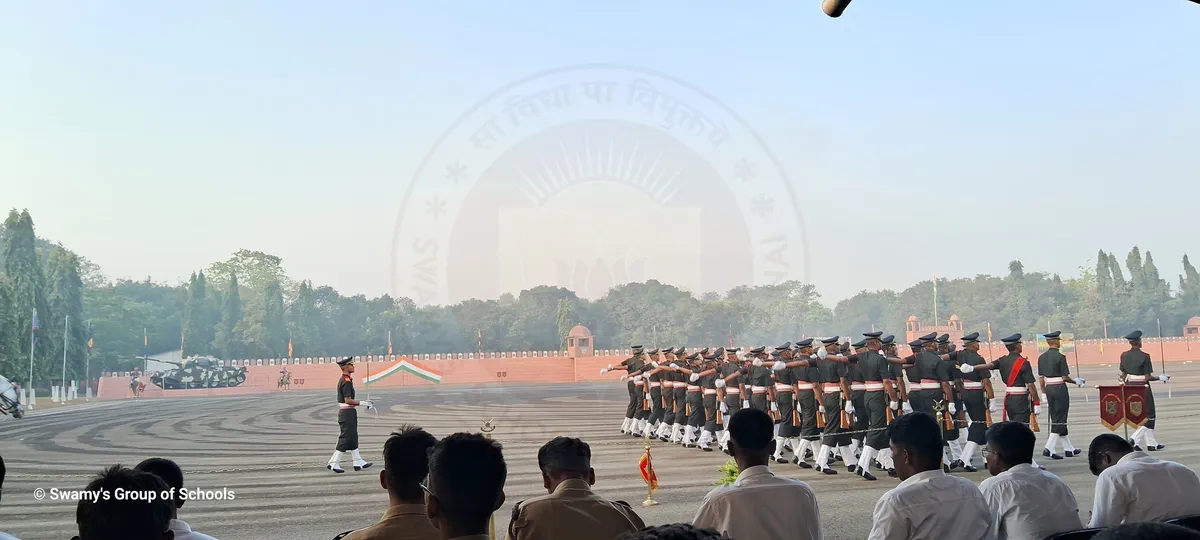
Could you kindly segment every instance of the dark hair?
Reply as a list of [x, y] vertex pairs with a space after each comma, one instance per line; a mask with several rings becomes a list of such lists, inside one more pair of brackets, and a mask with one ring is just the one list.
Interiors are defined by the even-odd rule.
[[481, 529], [486, 527], [489, 519], [500, 501], [507, 473], [501, 445], [478, 434], [456, 433], [439, 441], [431, 450], [429, 460], [429, 487], [433, 495], [438, 499], [439, 507], [449, 520], [469, 529]]
[[1124, 524], [1105, 529], [1094, 536], [1092, 540], [1200, 540], [1200, 532], [1179, 525], [1156, 522], [1138, 522]]
[[671, 524], [644, 528], [639, 531], [625, 533], [617, 540], [722, 540], [722, 535], [713, 529], [703, 528], [698, 528], [686, 523]]
[[438, 442], [435, 437], [416, 425], [404, 424], [391, 434], [385, 443], [383, 449], [384, 469], [389, 491], [398, 498], [405, 500], [423, 499], [423, 492], [419, 484], [429, 473], [429, 451]]
[[903, 415], [895, 419], [888, 429], [888, 435], [891, 443], [905, 447], [927, 465], [934, 462], [940, 462], [942, 455], [942, 431], [936, 419], [931, 414], [921, 412]]
[[0, 488], [2, 488], [4, 479], [6, 474], [6, 468], [2, 456], [0, 456]]
[[1015, 352], [1016, 348], [1021, 345], [1021, 342], [1013, 342], [1015, 343], [1010, 343], [1005, 345], [1006, 349], [1010, 352]]
[[549, 441], [539, 449], [537, 458], [539, 467], [543, 472], [549, 472], [553, 470], [559, 470], [581, 472], [586, 472], [590, 467], [591, 452], [588, 444], [577, 438], [570, 438], [560, 436]]
[[761, 410], [753, 408], [739, 410], [729, 418], [728, 427], [731, 440], [737, 443], [739, 448], [749, 451], [761, 451], [768, 448], [773, 438], [773, 421], [767, 413]]
[[135, 470], [152, 474], [156, 476], [165, 482], [169, 488], [171, 487], [175, 488], [175, 498], [174, 503], [177, 508], [181, 507], [184, 501], [182, 492], [183, 484], [183, 474], [181, 469], [174, 461], [164, 458], [150, 458], [143, 461], [136, 466]]
[[993, 424], [985, 433], [986, 440], [994, 447], [1002, 461], [1008, 465], [1031, 464], [1033, 459], [1034, 447], [1036, 443], [1036, 436], [1028, 426], [1022, 423], [1010, 421], [1006, 421]]
[[1092, 440], [1088, 448], [1089, 460], [1095, 457], [1102, 452], [1109, 452], [1128, 453], [1133, 451], [1133, 448], [1127, 440], [1115, 434], [1108, 433], [1099, 435]]
[[[76, 512], [80, 540], [160, 540], [168, 529], [172, 511], [172, 502], [160, 496], [169, 489], [164, 481], [154, 474], [115, 465], [104, 470], [86, 486], [86, 491], [94, 493], [103, 492], [96, 500], [80, 500]], [[118, 488], [128, 492], [146, 493], [153, 492], [158, 497], [151, 501], [119, 498], [114, 494]]]

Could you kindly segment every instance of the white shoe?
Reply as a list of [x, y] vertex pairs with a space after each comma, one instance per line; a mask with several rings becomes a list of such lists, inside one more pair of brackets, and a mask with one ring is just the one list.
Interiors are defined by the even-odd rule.
[[345, 471], [341, 468], [340, 464], [340, 460], [342, 452], [336, 450], [333, 455], [327, 464], [327, 469], [332, 471], [336, 473], [344, 473]]
[[351, 451], [354, 460], [353, 465], [355, 471], [360, 471], [369, 467], [373, 465], [371, 464], [373, 463], [365, 461], [359, 453], [358, 448]]

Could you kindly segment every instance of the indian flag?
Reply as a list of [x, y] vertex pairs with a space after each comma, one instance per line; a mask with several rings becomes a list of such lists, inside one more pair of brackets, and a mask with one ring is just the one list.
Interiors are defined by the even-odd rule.
[[414, 361], [404, 358], [395, 364], [380, 372], [371, 375], [364, 380], [367, 385], [386, 378], [400, 371], [404, 371], [434, 383], [440, 383], [443, 375], [435, 371]]

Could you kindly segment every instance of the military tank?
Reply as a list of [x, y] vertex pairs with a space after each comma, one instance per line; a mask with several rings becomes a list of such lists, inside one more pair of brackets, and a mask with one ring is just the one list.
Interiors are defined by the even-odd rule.
[[243, 367], [221, 367], [217, 359], [205, 356], [198, 356], [184, 359], [179, 362], [167, 361], [162, 362], [178, 366], [174, 369], [152, 375], [151, 381], [164, 390], [198, 388], [213, 388], [236, 387], [245, 382], [247, 377], [247, 369]]

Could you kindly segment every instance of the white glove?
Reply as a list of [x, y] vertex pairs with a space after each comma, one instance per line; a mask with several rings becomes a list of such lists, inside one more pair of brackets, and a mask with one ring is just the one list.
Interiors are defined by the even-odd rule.
[[819, 359], [819, 358], [818, 354], [814, 353], [812, 354], [811, 354], [809, 358], [812, 359]]
[[760, 367], [763, 365], [763, 361], [759, 358], [755, 358], [752, 363], [752, 365], [756, 367]]
[[1158, 376], [1161, 381], [1165, 383], [1169, 381], [1170, 376], [1164, 373], [1165, 374], [1161, 374]]
[[680, 366], [679, 365], [675, 363], [671, 363], [670, 366], [672, 369], [677, 370], [678, 370]]
[[826, 411], [825, 407], [822, 405], [820, 405], [818, 409], [819, 413], [820, 413], [824, 414]]
[[602, 375], [604, 375], [608, 373], [609, 369], [610, 368], [601, 368], [600, 373]]
[[950, 402], [948, 406], [948, 409], [951, 415], [953, 415], [957, 413], [956, 405], [954, 402]]
[[723, 413], [727, 413], [727, 407], [725, 403], [721, 401], [720, 406], [720, 411]]
[[690, 382], [695, 382], [699, 380], [700, 376], [698, 373], [692, 373], [689, 378]]
[[364, 407], [368, 409], [374, 408], [374, 407], [373, 403], [369, 400], [361, 400], [360, 402], [359, 400], [359, 405]]
[[906, 414], [912, 413], [913, 411], [912, 407], [908, 401], [905, 401], [903, 405], [903, 409]]
[[975, 370], [975, 366], [968, 364], [964, 363], [959, 366], [959, 369], [962, 373], [967, 374], [971, 373]]
[[900, 407], [899, 402], [897, 401], [891, 401], [889, 406], [891, 410], [895, 411], [899, 409]]
[[1077, 387], [1081, 387], [1080, 388], [1084, 387], [1086, 383], [1086, 379], [1085, 379], [1081, 377], [1077, 377], [1076, 380]]
[[1003, 398], [999, 397], [992, 398], [990, 409], [994, 412], [999, 412], [1003, 410], [1004, 405]]
[[614, 366], [611, 364], [609, 364], [605, 369], [609, 371], [611, 371], [612, 370]]
[[651, 361], [649, 365], [652, 367], [650, 368], [658, 368], [659, 366], [659, 364], [655, 361]]
[[827, 358], [828, 354], [827, 350], [823, 347], [822, 347], [818, 349], [816, 354], [818, 358], [823, 360]]
[[773, 365], [771, 369], [776, 372], [781, 371], [787, 369], [786, 363], [782, 361], [776, 361]]
[[726, 386], [726, 382], [723, 378], [719, 378], [714, 381], [714, 383], [716, 388], [722, 388]]
[[740, 361], [738, 362], [744, 362], [745, 358], [745, 353], [741, 351], [737, 351], [735, 354], [736, 358]]
[[627, 374], [622, 374], [619, 380], [623, 382], [628, 380], [629, 378]]
[[770, 410], [773, 412], [779, 412], [778, 406], [777, 403], [773, 402], [770, 405]]
[[1041, 411], [1041, 407], [1040, 404], [1038, 405], [1034, 405], [1033, 410], [1034, 415], [1040, 415]]
[[747, 400], [743, 400], [742, 408], [747, 409], [751, 408], [750, 407], [750, 402], [747, 398]]
[[845, 411], [848, 413], [853, 414], [855, 411], [855, 409], [852, 402], [847, 401], [845, 407]]

